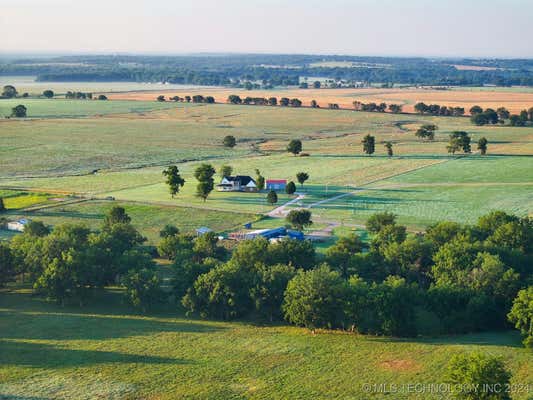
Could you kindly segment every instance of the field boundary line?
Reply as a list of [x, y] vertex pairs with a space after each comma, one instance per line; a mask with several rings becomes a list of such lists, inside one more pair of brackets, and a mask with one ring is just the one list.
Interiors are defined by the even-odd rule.
[[404, 171], [384, 177], [375, 179], [364, 183], [360, 185], [355, 190], [332, 197], [328, 199], [321, 200], [309, 205], [304, 208], [311, 208], [333, 201], [337, 200], [341, 198], [353, 195], [362, 190], [367, 186], [381, 181], [413, 172], [419, 170], [433, 166], [457, 160], [469, 156], [458, 156], [447, 159], [441, 160], [437, 162], [417, 167]]

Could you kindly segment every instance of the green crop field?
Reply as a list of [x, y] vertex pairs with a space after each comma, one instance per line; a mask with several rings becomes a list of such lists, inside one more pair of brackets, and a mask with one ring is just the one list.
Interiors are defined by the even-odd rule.
[[[519, 335], [515, 333], [489, 333], [428, 339], [395, 340], [386, 338], [357, 336], [352, 334], [319, 332], [314, 334], [307, 330], [285, 326], [263, 326], [259, 324], [213, 322], [182, 317], [178, 309], [149, 316], [139, 316], [121, 304], [117, 293], [109, 293], [91, 307], [59, 307], [30, 296], [26, 290], [0, 292], [0, 393], [4, 399], [92, 399], [97, 398], [116, 399], [133, 398], [166, 399], [184, 398], [207, 399], [308, 399], [312, 398], [349, 399], [369, 398], [363, 389], [363, 384], [443, 383], [446, 365], [452, 354], [477, 350], [502, 357], [506, 365], [513, 373], [513, 384], [531, 384], [531, 353], [521, 347]], [[406, 392], [393, 394], [373, 393], [371, 399], [440, 399], [440, 394]], [[523, 390], [512, 394], [514, 400], [526, 400], [529, 395]]]

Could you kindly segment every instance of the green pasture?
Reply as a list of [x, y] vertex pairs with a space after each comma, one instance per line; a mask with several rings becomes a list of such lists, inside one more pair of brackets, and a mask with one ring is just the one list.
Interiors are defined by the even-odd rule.
[[51, 99], [18, 98], [14, 99], [0, 99], [0, 116], [2, 117], [11, 115], [11, 109], [17, 105], [21, 104], [27, 107], [27, 117], [32, 118], [74, 118], [112, 114], [133, 113], [143, 113], [157, 110], [188, 106], [187, 104], [168, 102], [146, 101], [105, 101], [95, 100]]
[[[513, 374], [512, 383], [525, 384], [532, 382], [531, 353], [522, 348], [518, 332], [488, 333], [426, 339], [421, 338], [400, 340], [383, 337], [365, 337], [346, 333], [324, 332], [313, 333], [301, 328], [285, 326], [264, 326], [260, 323], [206, 321], [193, 318], [185, 318], [177, 309], [148, 316], [138, 315], [122, 304], [116, 292], [108, 292], [91, 307], [60, 307], [31, 296], [27, 290], [5, 290], [0, 293], [0, 396], [9, 399], [67, 399], [169, 399], [184, 398], [207, 399], [355, 399], [368, 398], [361, 386], [366, 383], [375, 384], [440, 383], [444, 381], [446, 366], [452, 355], [464, 352], [480, 351], [501, 357]], [[394, 399], [441, 399], [439, 393], [394, 393]], [[513, 394], [513, 400], [526, 400], [530, 394], [523, 392]], [[388, 399], [390, 394], [374, 393], [371, 398]]]

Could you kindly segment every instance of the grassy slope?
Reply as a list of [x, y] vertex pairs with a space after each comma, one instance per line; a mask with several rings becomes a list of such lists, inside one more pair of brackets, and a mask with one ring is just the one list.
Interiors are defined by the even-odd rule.
[[[205, 321], [167, 315], [144, 317], [132, 313], [109, 296], [100, 305], [86, 308], [61, 308], [20, 293], [0, 293], [0, 353], [2, 357], [0, 368], [0, 395], [27, 398], [91, 399], [96, 397], [120, 399], [150, 398], [157, 399], [191, 398], [206, 399], [234, 398], [269, 399], [301, 399], [318, 398], [329, 399], [366, 398], [360, 387], [364, 383], [386, 384], [441, 383], [444, 379], [445, 366], [452, 354], [477, 350], [504, 357], [505, 364], [513, 371], [513, 383], [531, 383], [533, 376], [531, 369], [531, 353], [520, 346], [520, 339], [516, 333], [490, 333], [433, 339], [400, 340], [356, 336], [352, 334], [330, 333], [311, 334], [308, 330], [293, 327]], [[393, 394], [395, 399], [438, 399], [439, 395]], [[377, 394], [371, 398], [391, 398], [390, 395]], [[527, 399], [527, 394], [521, 393], [514, 399]]]

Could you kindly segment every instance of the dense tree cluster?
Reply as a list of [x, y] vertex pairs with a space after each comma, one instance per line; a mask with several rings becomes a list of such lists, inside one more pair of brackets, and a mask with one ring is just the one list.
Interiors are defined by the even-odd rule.
[[[142, 245], [144, 239], [135, 229], [123, 208], [115, 207], [108, 213], [101, 229], [94, 233], [82, 225], [59, 225], [50, 232], [42, 223], [31, 222], [22, 235], [15, 236], [9, 244], [0, 244], [0, 284], [4, 285], [17, 277], [33, 284], [35, 291], [61, 303], [85, 303], [97, 289], [109, 285], [122, 284], [127, 301], [144, 311], [162, 301], [172, 300], [184, 306], [187, 311], [209, 317], [229, 319], [250, 316], [271, 320], [284, 319], [291, 323], [313, 329], [321, 328], [340, 329], [380, 335], [406, 336], [450, 334], [508, 328], [510, 322], [523, 333], [525, 345], [532, 346], [533, 221], [527, 217], [521, 218], [498, 211], [482, 216], [474, 226], [442, 221], [432, 226], [424, 233], [409, 234], [391, 213], [375, 214], [366, 223], [372, 239], [366, 244], [355, 233], [341, 238], [322, 255], [317, 255], [312, 242], [287, 239], [272, 243], [263, 238], [241, 241], [231, 252], [221, 245], [217, 236], [210, 232], [197, 237], [182, 233], [171, 225], [161, 231], [158, 253], [172, 261], [174, 272], [171, 292], [163, 292], [151, 256]], [[293, 226], [301, 228], [310, 221], [310, 212], [305, 210], [291, 210]]]
[[471, 122], [476, 125], [481, 126], [489, 124], [495, 125], [496, 124], [504, 125], [507, 120], [510, 126], [525, 126], [529, 124], [533, 124], [533, 106], [527, 110], [525, 109], [518, 114], [511, 114], [505, 107], [501, 107], [496, 110], [489, 108], [484, 110], [478, 106], [474, 106], [470, 109], [471, 117]]
[[[4, 244], [0, 248], [0, 255], [2, 268], [0, 282], [12, 279], [14, 274], [20, 275], [23, 280], [32, 284], [35, 291], [61, 304], [75, 303], [84, 304], [94, 293], [94, 289], [110, 285], [123, 284], [128, 290], [128, 295], [134, 305], [142, 303], [144, 308], [148, 305], [144, 302], [135, 298], [152, 295], [147, 292], [160, 291], [159, 287], [155, 288], [140, 287], [142, 280], [150, 275], [153, 281], [154, 265], [151, 255], [141, 246], [145, 239], [130, 223], [130, 219], [122, 207], [115, 207], [107, 214], [104, 224], [98, 232], [91, 232], [86, 226], [79, 224], [58, 225], [51, 231], [40, 222], [31, 222], [26, 228], [24, 233], [13, 238], [8, 246]], [[132, 289], [129, 284], [135, 280], [138, 288]], [[143, 275], [134, 278], [137, 273]]]
[[422, 102], [415, 103], [414, 110], [418, 113], [422, 115], [449, 116], [460, 116], [464, 115], [465, 111], [463, 107], [457, 107], [441, 106], [436, 104], [432, 104], [428, 105]]

